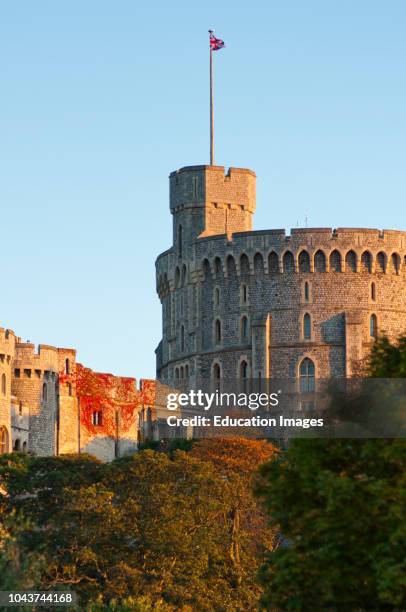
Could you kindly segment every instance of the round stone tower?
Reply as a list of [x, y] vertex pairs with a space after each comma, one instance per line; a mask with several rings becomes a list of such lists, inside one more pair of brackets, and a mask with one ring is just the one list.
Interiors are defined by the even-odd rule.
[[196, 386], [207, 380], [253, 378], [322, 378], [352, 376], [359, 363], [370, 351], [371, 344], [378, 335], [384, 333], [393, 338], [406, 331], [406, 232], [357, 228], [339, 228], [295, 229], [288, 235], [282, 230], [252, 231], [252, 219], [255, 208], [255, 175], [251, 170], [231, 168], [226, 175], [223, 167], [197, 166], [184, 168], [170, 175], [170, 209], [173, 216], [173, 246], [158, 257], [156, 264], [157, 289], [163, 312], [163, 336], [157, 350], [157, 376], [163, 382]]

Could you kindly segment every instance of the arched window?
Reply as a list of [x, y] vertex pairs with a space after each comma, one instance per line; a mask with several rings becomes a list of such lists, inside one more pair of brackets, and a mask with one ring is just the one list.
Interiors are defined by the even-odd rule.
[[217, 308], [219, 306], [220, 300], [220, 290], [217, 286], [214, 291], [214, 304]]
[[288, 273], [293, 273], [294, 271], [294, 258], [293, 254], [289, 251], [288, 251], [284, 254], [283, 259], [283, 272]]
[[47, 401], [48, 397], [48, 391], [47, 384], [45, 383], [43, 383], [42, 390], [42, 399], [45, 403]]
[[[203, 266], [202, 266], [204, 278], [205, 280], [209, 278], [210, 278], [211, 270], [210, 263], [206, 258], [203, 262]], [[176, 287], [176, 283], [175, 281], [175, 285]]]
[[326, 257], [323, 251], [319, 250], [315, 253], [314, 260], [314, 268], [316, 272], [326, 272]]
[[218, 276], [222, 275], [222, 268], [221, 259], [218, 257], [217, 256], [214, 263], [214, 267], [216, 276]]
[[275, 273], [279, 273], [279, 260], [278, 256], [276, 252], [272, 252], [269, 254], [268, 261], [268, 267], [269, 273], [273, 274]]
[[241, 319], [241, 339], [242, 341], [246, 341], [248, 337], [248, 318], [245, 316], [244, 315]]
[[18, 452], [19, 450], [20, 452], [20, 439], [17, 438], [14, 443], [14, 445], [13, 450]]
[[70, 374], [70, 360], [67, 358], [65, 361], [65, 374], [68, 375]]
[[313, 361], [309, 358], [305, 358], [300, 364], [299, 370], [300, 388], [300, 392], [313, 392], [315, 388], [315, 366]]
[[185, 330], [183, 324], [181, 327], [181, 351], [183, 352], [185, 349]]
[[9, 438], [7, 429], [4, 426], [0, 428], [0, 454], [7, 453], [8, 453], [9, 449]]
[[248, 381], [248, 364], [244, 359], [240, 364], [240, 373], [239, 371], [240, 377], [242, 393], [247, 391]]
[[393, 272], [394, 272], [397, 274], [399, 274], [400, 266], [400, 257], [397, 253], [393, 253], [391, 257], [391, 260]]
[[102, 411], [98, 410], [99, 411], [93, 411], [92, 414], [92, 425], [95, 426], [101, 426], [102, 424]]
[[370, 337], [376, 339], [377, 337], [378, 332], [377, 325], [377, 318], [375, 314], [372, 314], [370, 318]]
[[361, 256], [361, 267], [363, 271], [371, 273], [372, 269], [372, 259], [371, 255], [368, 251], [364, 251]]
[[310, 294], [309, 283], [306, 281], [304, 284], [304, 301], [309, 302], [310, 298]]
[[182, 287], [185, 286], [186, 282], [187, 270], [185, 263], [182, 267], [181, 280], [181, 285]]
[[182, 225], [179, 225], [178, 228], [177, 237], [178, 257], [181, 258], [182, 258], [183, 254], [183, 230]]
[[183, 379], [184, 379], [184, 368], [182, 365], [180, 368], [180, 378]]
[[246, 304], [248, 300], [248, 288], [246, 284], [244, 282], [241, 286], [241, 302], [242, 304]]
[[6, 376], [4, 372], [1, 377], [1, 391], [3, 395], [6, 395], [7, 387], [7, 385]]
[[335, 250], [334, 249], [330, 255], [330, 271], [335, 272], [341, 272], [342, 267], [341, 264], [341, 255], [339, 251]]
[[356, 253], [352, 250], [351, 250], [347, 252], [345, 260], [346, 262], [346, 271], [356, 272]]
[[221, 330], [221, 322], [218, 318], [215, 322], [215, 343], [220, 345], [222, 337]]
[[376, 261], [376, 271], [385, 273], [386, 271], [386, 257], [385, 253], [381, 251], [377, 254]]
[[299, 271], [302, 272], [310, 272], [310, 259], [309, 255], [307, 251], [304, 250], [300, 252], [298, 261], [299, 267]]
[[310, 314], [306, 313], [303, 318], [303, 337], [306, 341], [307, 340], [311, 339], [311, 319]]
[[229, 278], [235, 276], [236, 276], [236, 266], [235, 261], [232, 255], [229, 255], [227, 258], [226, 262], [227, 266], [227, 274]]
[[219, 364], [215, 363], [213, 366], [213, 385], [215, 390], [220, 390], [221, 380], [221, 369]]
[[256, 275], [260, 275], [264, 274], [264, 263], [263, 258], [261, 253], [256, 253], [254, 257], [254, 274]]
[[25, 452], [27, 451], [27, 443], [28, 442], [24, 441], [22, 447], [22, 451]]
[[175, 288], [179, 288], [180, 284], [180, 269], [177, 267], [175, 271]]
[[372, 282], [371, 285], [371, 299], [372, 301], [376, 301], [376, 287], [375, 282]]
[[240, 258], [240, 269], [241, 275], [245, 276], [249, 275], [250, 270], [249, 261], [249, 260], [246, 254], [242, 254]]

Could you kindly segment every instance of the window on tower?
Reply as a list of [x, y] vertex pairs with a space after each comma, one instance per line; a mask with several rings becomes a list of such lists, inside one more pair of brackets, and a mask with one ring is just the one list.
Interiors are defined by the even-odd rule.
[[309, 358], [305, 358], [300, 364], [299, 370], [300, 388], [300, 392], [313, 392], [315, 388], [315, 366], [313, 361]]
[[179, 258], [182, 258], [183, 254], [183, 230], [182, 225], [179, 225], [178, 227], [177, 238], [177, 244], [178, 254]]

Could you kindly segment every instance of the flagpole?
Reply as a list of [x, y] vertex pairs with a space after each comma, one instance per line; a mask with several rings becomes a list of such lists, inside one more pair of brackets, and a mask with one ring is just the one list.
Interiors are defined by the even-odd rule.
[[[213, 78], [213, 51], [212, 46], [213, 45], [209, 44], [210, 50], [210, 165], [214, 165], [214, 109], [213, 86], [214, 85]], [[213, 32], [212, 30], [209, 30], [209, 38]]]

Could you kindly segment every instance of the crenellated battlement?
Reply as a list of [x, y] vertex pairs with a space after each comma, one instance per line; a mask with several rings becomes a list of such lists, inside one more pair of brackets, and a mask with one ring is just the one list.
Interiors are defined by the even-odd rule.
[[21, 339], [17, 338], [12, 330], [3, 328], [0, 328], [0, 354], [6, 355], [11, 359], [14, 355], [16, 342]]
[[17, 342], [15, 348], [14, 365], [16, 369], [21, 368], [28, 370], [30, 369], [43, 372], [44, 371], [51, 371], [56, 373], [59, 371], [58, 352], [58, 348], [53, 346], [40, 344], [37, 350], [35, 344], [28, 342]]
[[234, 261], [237, 275], [241, 275], [241, 259], [247, 262], [248, 274], [254, 274], [256, 266], [260, 266], [265, 274], [334, 272], [363, 272], [400, 275], [406, 273], [406, 232], [395, 230], [384, 230], [364, 228], [294, 228], [289, 235], [283, 230], [269, 230], [234, 233], [231, 240], [225, 235], [200, 238], [192, 244], [188, 263], [179, 263], [171, 251], [166, 251], [156, 260], [157, 291], [162, 299], [168, 292], [184, 285], [186, 279], [190, 282], [200, 282], [204, 273], [204, 268], [210, 269], [214, 277], [220, 269], [226, 277], [231, 257]]

